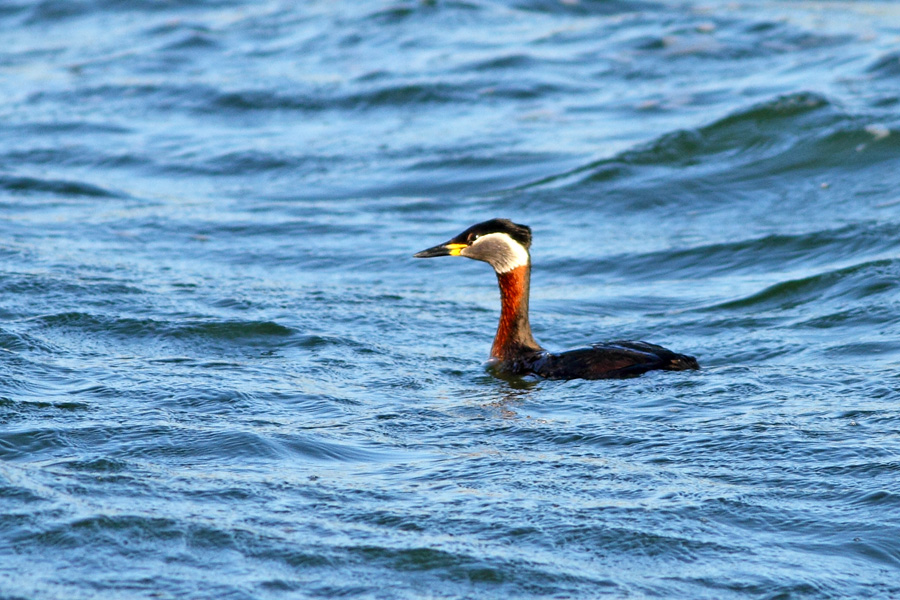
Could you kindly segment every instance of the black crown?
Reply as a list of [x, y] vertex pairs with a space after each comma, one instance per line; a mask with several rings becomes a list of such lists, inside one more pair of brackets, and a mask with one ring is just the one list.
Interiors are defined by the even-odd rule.
[[492, 233], [505, 233], [528, 250], [531, 244], [532, 236], [531, 228], [525, 225], [517, 224], [507, 219], [501, 219], [497, 218], [473, 225], [460, 234], [454, 241], [458, 241], [461, 243], [471, 243], [475, 238]]

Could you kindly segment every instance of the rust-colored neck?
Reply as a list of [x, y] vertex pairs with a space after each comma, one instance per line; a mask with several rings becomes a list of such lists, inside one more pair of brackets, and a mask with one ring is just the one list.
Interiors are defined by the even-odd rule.
[[529, 322], [529, 300], [530, 272], [531, 268], [530, 263], [504, 273], [497, 273], [501, 299], [501, 311], [499, 324], [491, 352], [491, 357], [502, 360], [512, 360], [524, 353], [542, 349], [534, 339]]

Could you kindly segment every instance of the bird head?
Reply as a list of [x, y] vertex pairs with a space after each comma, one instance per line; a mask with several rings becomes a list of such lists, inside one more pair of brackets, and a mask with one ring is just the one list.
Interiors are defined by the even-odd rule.
[[417, 258], [429, 258], [441, 256], [461, 256], [489, 263], [497, 273], [502, 274], [528, 264], [530, 260], [529, 250], [531, 243], [531, 230], [528, 226], [516, 224], [506, 219], [493, 219], [472, 226], [445, 243], [426, 249], [413, 256]]

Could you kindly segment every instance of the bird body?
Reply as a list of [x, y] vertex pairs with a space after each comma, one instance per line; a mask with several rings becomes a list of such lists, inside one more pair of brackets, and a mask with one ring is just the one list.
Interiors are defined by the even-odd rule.
[[645, 342], [621, 341], [597, 344], [558, 353], [551, 353], [541, 347], [533, 337], [529, 320], [530, 262], [531, 228], [503, 219], [494, 219], [472, 226], [446, 243], [419, 252], [414, 257], [461, 256], [487, 262], [493, 267], [497, 276], [501, 300], [501, 311], [497, 332], [492, 346], [489, 367], [500, 376], [536, 375], [548, 379], [598, 379], [632, 377], [651, 370], [675, 370], [698, 369], [699, 365], [694, 357], [675, 353], [660, 346]]

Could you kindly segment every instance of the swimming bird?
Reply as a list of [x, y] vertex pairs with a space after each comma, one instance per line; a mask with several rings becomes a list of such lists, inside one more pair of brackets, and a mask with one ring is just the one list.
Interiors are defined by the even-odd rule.
[[675, 353], [663, 347], [641, 341], [617, 341], [597, 344], [558, 353], [549, 352], [539, 345], [533, 336], [529, 321], [529, 298], [531, 263], [530, 250], [532, 235], [530, 227], [514, 223], [506, 219], [493, 219], [472, 226], [448, 241], [415, 254], [414, 258], [429, 258], [443, 256], [460, 256], [489, 263], [497, 275], [501, 300], [501, 314], [488, 365], [498, 376], [519, 376], [534, 375], [548, 379], [598, 379], [631, 377], [653, 370], [683, 370], [700, 368], [693, 356]]

